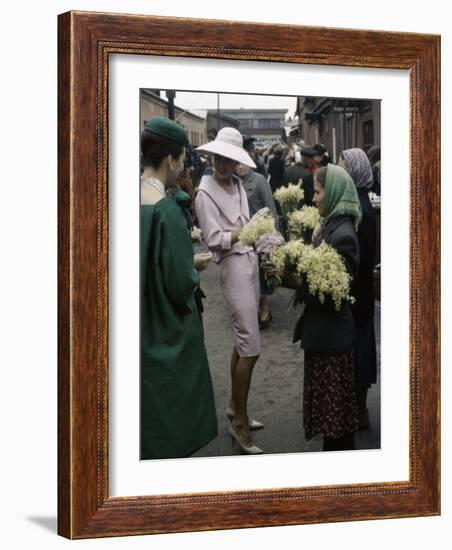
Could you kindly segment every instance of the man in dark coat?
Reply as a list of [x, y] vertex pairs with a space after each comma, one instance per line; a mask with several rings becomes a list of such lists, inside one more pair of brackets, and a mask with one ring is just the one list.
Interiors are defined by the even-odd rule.
[[269, 174], [269, 181], [272, 192], [274, 192], [280, 187], [284, 184], [284, 178], [285, 166], [283, 158], [283, 154], [284, 150], [282, 145], [278, 145], [275, 149], [273, 155], [269, 160], [268, 172]]
[[289, 183], [297, 184], [301, 177], [303, 181], [302, 185], [305, 194], [303, 203], [309, 206], [313, 205], [312, 201], [314, 193], [314, 174], [317, 168], [314, 158], [317, 154], [316, 150], [310, 147], [306, 147], [300, 150], [301, 157], [301, 161], [292, 165], [285, 170], [284, 179], [284, 185], [288, 186]]
[[266, 180], [267, 178], [267, 171], [263, 157], [260, 156], [256, 150], [255, 145], [255, 137], [245, 137], [243, 141], [243, 147], [247, 152], [256, 164], [256, 168], [253, 170], [257, 173], [263, 175]]

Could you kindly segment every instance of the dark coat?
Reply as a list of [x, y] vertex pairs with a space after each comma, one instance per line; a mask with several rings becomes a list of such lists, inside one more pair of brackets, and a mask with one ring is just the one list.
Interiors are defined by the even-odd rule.
[[269, 164], [268, 172], [269, 176], [269, 181], [271, 188], [272, 192], [273, 192], [284, 184], [284, 171], [285, 167], [284, 162], [279, 154], [270, 159]]
[[249, 215], [251, 217], [259, 210], [265, 207], [269, 208], [273, 216], [276, 218], [277, 214], [275, 205], [270, 186], [265, 177], [255, 171], [251, 170], [247, 175], [242, 178], [242, 183], [247, 196], [249, 208]]
[[310, 206], [314, 205], [312, 201], [314, 193], [314, 179], [313, 174], [301, 161], [292, 165], [285, 170], [284, 179], [284, 185], [288, 186], [289, 183], [297, 184], [300, 178], [304, 179], [302, 184], [305, 194], [303, 204]]
[[256, 167], [254, 170], [256, 173], [260, 174], [266, 179], [268, 175], [264, 160], [262, 156], [258, 155], [256, 155], [256, 157], [255, 161]]
[[355, 297], [355, 302], [352, 306], [352, 311], [357, 325], [363, 325], [373, 320], [375, 296], [373, 280], [373, 273], [375, 265], [376, 245], [376, 221], [374, 212], [368, 196], [368, 192], [364, 189], [357, 189], [362, 211], [362, 219], [358, 229], [357, 235], [359, 243], [360, 262], [358, 271], [351, 287], [351, 294]]
[[365, 390], [377, 381], [377, 369], [376, 346], [374, 327], [374, 310], [375, 294], [373, 280], [373, 272], [375, 264], [376, 246], [376, 221], [374, 212], [366, 189], [357, 189], [360, 202], [363, 216], [357, 234], [359, 243], [360, 263], [358, 271], [351, 288], [351, 294], [355, 297], [355, 302], [351, 307], [356, 326], [355, 359], [357, 388], [361, 391]]
[[[309, 351], [327, 353], [340, 353], [350, 351], [354, 348], [355, 338], [355, 324], [349, 303], [344, 301], [339, 311], [336, 310], [331, 299], [326, 299], [323, 304], [315, 297], [309, 294], [306, 284], [302, 284], [298, 291], [298, 301], [306, 303], [306, 309], [296, 324], [293, 341], [295, 342], [301, 339], [301, 345], [304, 350]], [[359, 246], [355, 228], [352, 219], [347, 216], [339, 216], [328, 221], [323, 228], [319, 239], [330, 245], [344, 258], [346, 267], [350, 275], [354, 276], [358, 270], [359, 262]]]

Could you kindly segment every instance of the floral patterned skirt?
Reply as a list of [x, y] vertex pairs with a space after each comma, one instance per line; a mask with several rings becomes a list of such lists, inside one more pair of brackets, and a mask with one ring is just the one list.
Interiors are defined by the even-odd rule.
[[354, 356], [354, 351], [332, 354], [305, 351], [304, 368], [303, 412], [305, 435], [307, 441], [319, 433], [332, 438], [338, 438], [358, 430], [358, 411], [356, 398]]

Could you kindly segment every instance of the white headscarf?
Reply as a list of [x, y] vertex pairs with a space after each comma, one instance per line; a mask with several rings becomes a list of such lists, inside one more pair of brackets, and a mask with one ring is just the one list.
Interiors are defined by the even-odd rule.
[[362, 149], [356, 148], [343, 150], [342, 155], [345, 161], [345, 168], [352, 178], [355, 184], [358, 189], [366, 189], [370, 190], [373, 186], [373, 176], [371, 164], [366, 154]]

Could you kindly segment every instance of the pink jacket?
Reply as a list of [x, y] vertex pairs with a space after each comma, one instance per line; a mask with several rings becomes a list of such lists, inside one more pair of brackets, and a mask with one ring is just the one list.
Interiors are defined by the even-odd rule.
[[212, 175], [206, 175], [201, 180], [196, 199], [196, 210], [199, 223], [202, 233], [202, 237], [211, 251], [217, 254], [216, 262], [220, 262], [222, 258], [232, 254], [243, 254], [253, 251], [252, 247], [242, 245], [239, 241], [231, 246], [231, 233], [233, 229], [244, 226], [250, 220], [247, 196], [239, 179], [234, 176], [234, 183], [230, 186], [224, 186], [218, 183]]

